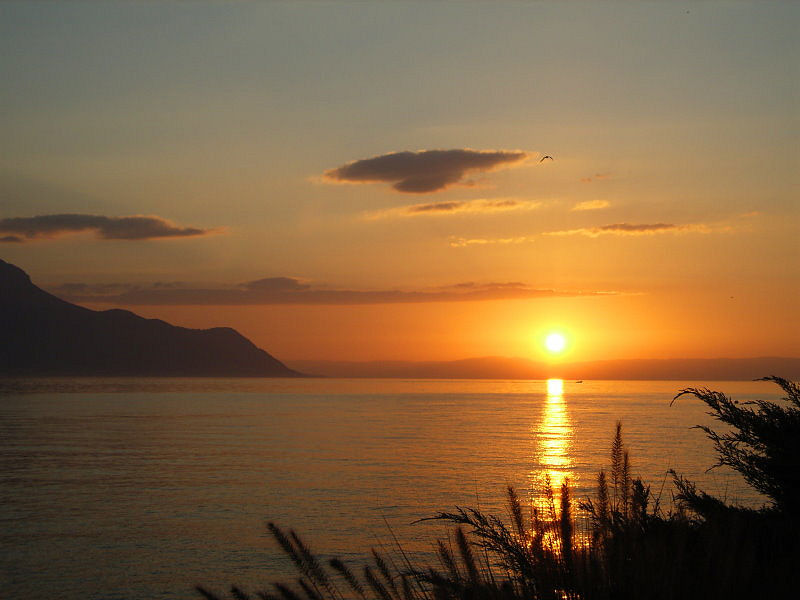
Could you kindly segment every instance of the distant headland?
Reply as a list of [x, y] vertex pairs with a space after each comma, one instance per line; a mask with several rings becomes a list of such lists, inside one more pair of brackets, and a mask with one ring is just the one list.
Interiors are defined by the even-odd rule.
[[258, 347], [232, 328], [192, 329], [175, 326], [157, 319], [147, 319], [125, 310], [95, 311], [66, 302], [38, 288], [23, 270], [0, 259], [0, 375], [27, 376], [159, 376], [186, 377], [211, 376], [297, 377], [302, 375]]

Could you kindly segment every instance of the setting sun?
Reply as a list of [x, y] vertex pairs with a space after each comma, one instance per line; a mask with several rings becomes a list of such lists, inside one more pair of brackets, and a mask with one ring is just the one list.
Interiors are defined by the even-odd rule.
[[553, 354], [557, 354], [563, 352], [566, 347], [567, 343], [566, 337], [563, 334], [556, 332], [548, 334], [545, 340], [545, 346], [548, 351]]

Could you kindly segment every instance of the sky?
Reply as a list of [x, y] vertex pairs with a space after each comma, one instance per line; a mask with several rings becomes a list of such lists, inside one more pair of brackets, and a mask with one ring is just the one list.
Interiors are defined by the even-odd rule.
[[[0, 258], [26, 269], [38, 286], [95, 310], [120, 307], [189, 327], [232, 326], [281, 360], [447, 360], [489, 355], [573, 361], [628, 358], [800, 356], [798, 206], [800, 162], [800, 4], [791, 2], [436, 2], [328, 2], [18, 2], [0, 2]], [[549, 355], [543, 342], [552, 331], [566, 336], [566, 351]]]

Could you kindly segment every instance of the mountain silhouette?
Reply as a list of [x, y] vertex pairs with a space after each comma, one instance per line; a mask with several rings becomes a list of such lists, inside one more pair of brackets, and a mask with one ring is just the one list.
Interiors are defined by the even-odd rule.
[[38, 288], [23, 270], [0, 259], [0, 375], [163, 376], [234, 376], [293, 377], [302, 375], [289, 368], [233, 329], [224, 327], [201, 330], [178, 327], [157, 319], [147, 319], [125, 310], [95, 311], [66, 302]]

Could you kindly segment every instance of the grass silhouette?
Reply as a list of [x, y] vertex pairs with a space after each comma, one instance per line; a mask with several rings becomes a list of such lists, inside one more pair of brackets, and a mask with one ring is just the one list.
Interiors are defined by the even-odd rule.
[[[578, 502], [577, 508], [587, 524], [580, 532], [568, 481], [563, 482], [558, 507], [549, 480], [543, 491], [543, 501], [525, 509], [513, 487], [507, 487], [508, 516], [505, 520], [474, 508], [459, 507], [420, 520], [444, 521], [453, 525], [453, 540], [437, 541], [437, 563], [415, 568], [398, 544], [396, 558], [372, 550], [371, 560], [359, 572], [335, 557], [323, 565], [293, 530], [285, 531], [270, 522], [269, 532], [298, 569], [297, 587], [275, 582], [270, 590], [249, 594], [234, 586], [227, 596], [234, 599], [293, 600], [605, 600], [749, 598], [788, 598], [800, 595], [797, 566], [800, 555], [800, 532], [797, 501], [800, 496], [800, 387], [779, 377], [767, 377], [785, 391], [787, 407], [767, 400], [740, 404], [718, 392], [695, 388], [682, 389], [674, 398], [691, 395], [708, 404], [711, 415], [732, 428], [720, 434], [708, 427], [700, 427], [715, 443], [719, 465], [727, 465], [742, 473], [746, 481], [769, 498], [769, 503], [757, 510], [734, 506], [698, 490], [693, 483], [673, 472], [674, 491], [666, 508], [641, 479], [631, 477], [631, 461], [623, 440], [621, 423], [617, 423], [610, 450], [610, 467], [599, 470], [594, 497]], [[208, 600], [224, 598], [200, 586], [197, 592]]]

